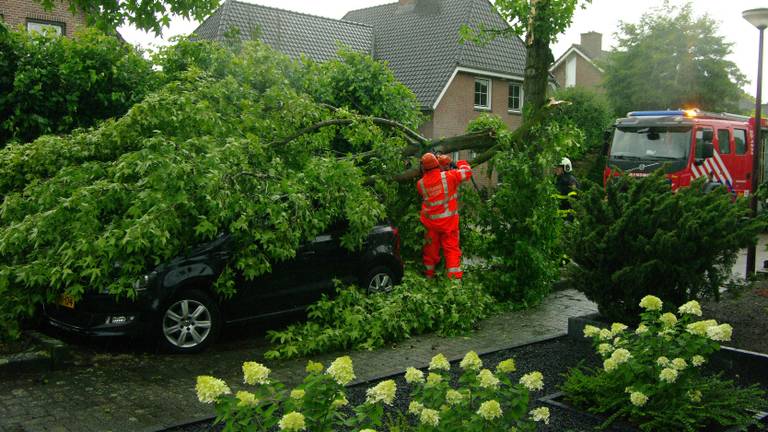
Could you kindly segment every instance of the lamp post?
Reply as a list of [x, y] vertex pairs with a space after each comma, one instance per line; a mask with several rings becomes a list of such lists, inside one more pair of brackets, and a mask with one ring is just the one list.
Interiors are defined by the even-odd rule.
[[[756, 27], [759, 31], [759, 44], [758, 63], [757, 86], [755, 117], [755, 129], [753, 149], [753, 163], [750, 208], [751, 207], [753, 217], [757, 216], [757, 199], [756, 194], [761, 173], [759, 172], [761, 151], [761, 120], [762, 68], [763, 46], [763, 41], [764, 31], [768, 25], [768, 8], [759, 8], [742, 11], [743, 18]], [[746, 275], [747, 278], [754, 273], [755, 269], [756, 253], [756, 246], [753, 245], [748, 248], [747, 254]]]

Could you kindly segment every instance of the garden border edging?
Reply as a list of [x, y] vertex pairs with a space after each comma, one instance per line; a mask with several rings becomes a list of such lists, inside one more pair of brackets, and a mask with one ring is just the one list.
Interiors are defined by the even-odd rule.
[[[751, 382], [760, 382], [768, 385], [768, 354], [739, 349], [721, 345], [721, 349], [713, 353], [710, 359], [711, 366], [723, 371], [746, 378]], [[583, 333], [585, 326], [590, 325], [601, 328], [609, 328], [610, 324], [599, 320], [599, 313], [594, 313], [577, 317], [569, 317], [568, 322], [568, 336], [572, 338], [581, 339], [584, 337]]]
[[63, 342], [59, 340], [45, 335], [36, 331], [29, 331], [25, 334], [32, 339], [34, 343], [33, 347], [25, 351], [4, 356], [0, 356], [0, 377], [23, 372], [32, 372], [47, 371], [60, 368], [65, 360], [70, 356], [69, 347]]

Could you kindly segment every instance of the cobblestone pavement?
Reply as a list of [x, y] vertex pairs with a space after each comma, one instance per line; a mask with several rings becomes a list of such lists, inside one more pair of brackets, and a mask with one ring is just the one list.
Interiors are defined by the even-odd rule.
[[[198, 403], [194, 389], [196, 375], [208, 374], [225, 379], [235, 392], [242, 381], [241, 362], [246, 361], [260, 361], [272, 368], [274, 377], [290, 385], [303, 379], [306, 359], [278, 362], [263, 361], [263, 353], [269, 348], [262, 334], [225, 340], [207, 353], [185, 356], [160, 355], [113, 346], [107, 349], [83, 348], [81, 365], [42, 374], [23, 374], [0, 381], [0, 431], [54, 431], [58, 432], [129, 431], [155, 431], [213, 416], [212, 406]], [[433, 355], [440, 351], [450, 359], [460, 358], [468, 349], [482, 353], [525, 344], [565, 334], [567, 329], [567, 317], [596, 312], [596, 306], [573, 289], [552, 293], [540, 306], [529, 310], [506, 313], [484, 321], [476, 332], [464, 337], [443, 338], [433, 335], [418, 336], [393, 346], [369, 352], [355, 352], [351, 354], [359, 382], [403, 371], [406, 366], [425, 367]], [[313, 359], [326, 362], [337, 354], [317, 356]]]

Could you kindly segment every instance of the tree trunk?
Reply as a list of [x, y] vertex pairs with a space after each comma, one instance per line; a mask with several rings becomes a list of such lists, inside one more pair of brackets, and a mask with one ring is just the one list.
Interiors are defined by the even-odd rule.
[[549, 81], [549, 66], [554, 61], [549, 45], [549, 35], [545, 30], [547, 23], [538, 22], [537, 15], [546, 16], [546, 9], [549, 5], [548, 1], [531, 0], [531, 10], [526, 38], [526, 65], [524, 81], [525, 108], [524, 113], [524, 122], [529, 121], [532, 116], [546, 104], [547, 88]]

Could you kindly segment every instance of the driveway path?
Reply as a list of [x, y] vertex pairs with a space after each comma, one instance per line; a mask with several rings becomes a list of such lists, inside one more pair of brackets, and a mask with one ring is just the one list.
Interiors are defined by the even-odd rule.
[[[147, 353], [119, 353], [115, 349], [90, 355], [87, 366], [77, 366], [44, 374], [25, 374], [0, 381], [0, 431], [32, 431], [84, 432], [101, 431], [156, 431], [210, 417], [214, 414], [212, 406], [198, 403], [194, 389], [196, 375], [208, 374], [225, 379], [236, 392], [242, 382], [241, 365], [242, 361], [260, 361], [272, 368], [274, 377], [290, 385], [303, 379], [306, 359], [281, 362], [266, 362], [262, 355], [269, 347], [261, 336], [244, 340], [224, 341], [209, 352], [188, 356], [159, 355]], [[443, 338], [433, 335], [418, 336], [393, 346], [369, 352], [355, 352], [351, 354], [359, 382], [403, 371], [408, 366], [425, 367], [433, 355], [441, 351], [450, 359], [457, 359], [470, 349], [482, 353], [529, 343], [566, 334], [568, 317], [595, 312], [597, 307], [576, 291], [566, 290], [551, 294], [539, 307], [500, 315], [484, 321], [476, 332], [464, 337]], [[314, 357], [326, 364], [339, 353]]]

